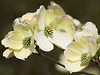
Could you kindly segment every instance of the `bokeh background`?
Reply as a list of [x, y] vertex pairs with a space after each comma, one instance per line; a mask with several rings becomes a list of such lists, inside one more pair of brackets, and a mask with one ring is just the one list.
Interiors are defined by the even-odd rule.
[[[3, 51], [5, 50], [4, 46], [1, 45], [1, 42], [0, 45], [0, 75], [69, 75], [66, 70], [66, 72], [62, 72], [58, 71], [55, 67], [55, 64], [46, 59], [42, 57], [37, 56], [33, 54], [25, 61], [19, 60], [14, 57], [7, 59], [2, 56]], [[32, 12], [36, 11], [37, 7], [38, 9], [40, 5], [44, 5], [46, 7], [46, 9], [50, 2], [50, 0], [0, 0], [0, 42], [4, 37], [9, 31], [13, 30], [12, 28], [12, 24], [15, 18], [20, 17], [24, 14], [28, 12]], [[84, 23], [88, 21], [91, 21], [96, 24], [97, 27], [100, 33], [100, 0], [52, 0], [55, 2], [59, 4], [64, 9], [67, 14], [69, 14], [75, 18], [80, 20], [83, 24]], [[99, 68], [93, 63], [92, 63], [84, 70], [91, 73], [95, 73], [96, 75], [100, 75], [100, 68]], [[51, 57], [56, 60], [58, 60], [59, 54], [63, 51], [55, 47], [55, 49], [49, 53], [44, 53], [47, 55]], [[81, 75], [77, 73], [73, 74], [71, 75]]]

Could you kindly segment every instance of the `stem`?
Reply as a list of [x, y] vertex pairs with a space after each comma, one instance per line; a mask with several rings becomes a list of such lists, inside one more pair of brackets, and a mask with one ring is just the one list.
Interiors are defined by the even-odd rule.
[[[38, 53], [33, 53], [33, 54], [44, 57], [45, 58], [55, 63], [56, 64], [57, 64], [63, 67], [64, 68], [66, 67], [62, 64], [49, 57], [40, 52], [39, 48], [40, 47], [36, 46], [36, 51], [37, 49]], [[77, 72], [77, 73], [89, 75], [95, 75], [90, 73], [84, 72], [80, 71], [82, 72]]]
[[79, 73], [89, 75], [96, 75], [94, 74], [89, 73], [85, 72], [81, 72], [83, 71], [77, 73]]
[[99, 60], [96, 60], [97, 63], [100, 68], [100, 64]]
[[93, 58], [92, 57], [92, 61], [100, 68], [100, 64], [99, 60], [97, 60]]
[[66, 67], [62, 64], [49, 57], [43, 54], [44, 53], [39, 54], [37, 53], [33, 53], [36, 55], [41, 56], [47, 59], [48, 59], [53, 62], [63, 67], [64, 68]]

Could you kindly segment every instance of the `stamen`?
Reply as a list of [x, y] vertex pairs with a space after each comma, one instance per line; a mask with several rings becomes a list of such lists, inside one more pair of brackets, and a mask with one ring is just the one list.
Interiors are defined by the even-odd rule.
[[81, 61], [84, 61], [87, 57], [87, 53], [83, 53], [81, 57]]
[[46, 36], [51, 36], [53, 34], [53, 30], [51, 26], [45, 26], [44, 32]]
[[31, 39], [30, 37], [26, 37], [26, 39], [25, 37], [23, 41], [23, 45], [25, 48], [29, 48], [30, 47], [30, 43]]

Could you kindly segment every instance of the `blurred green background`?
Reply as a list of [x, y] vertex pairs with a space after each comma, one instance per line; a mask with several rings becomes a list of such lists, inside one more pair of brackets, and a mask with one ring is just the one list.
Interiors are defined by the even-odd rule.
[[[66, 73], [60, 72], [55, 68], [55, 64], [46, 59], [32, 54], [33, 55], [29, 56], [27, 60], [25, 61], [19, 60], [14, 57], [13, 57], [9, 59], [5, 59], [2, 55], [3, 51], [5, 50], [4, 45], [3, 47], [0, 43], [0, 75], [69, 75], [69, 73]], [[37, 7], [38, 9], [40, 5], [44, 5], [46, 7], [46, 9], [50, 2], [50, 0], [0, 0], [0, 40], [2, 40], [7, 33], [12, 30], [12, 24], [15, 18], [19, 17], [28, 12], [32, 12], [36, 11]], [[88, 21], [91, 21], [96, 24], [97, 27], [100, 32], [100, 1], [100, 0], [52, 0], [55, 2], [59, 4], [64, 9], [67, 14], [69, 14], [75, 18], [80, 20], [83, 24], [84, 23]], [[91, 73], [95, 73], [96, 75], [100, 75], [100, 68], [98, 68], [95, 64], [91, 63], [85, 70]], [[56, 60], [58, 60], [59, 56], [60, 53], [63, 52], [63, 51], [55, 47], [55, 49], [49, 53], [44, 53], [47, 55], [51, 57]], [[71, 75], [81, 75], [77, 73], [73, 74]]]

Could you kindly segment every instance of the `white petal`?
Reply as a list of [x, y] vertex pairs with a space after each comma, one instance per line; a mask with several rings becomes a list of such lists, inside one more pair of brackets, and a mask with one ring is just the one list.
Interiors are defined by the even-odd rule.
[[9, 49], [7, 49], [3, 52], [3, 56], [7, 58], [9, 58], [15, 55], [13, 55], [13, 50]]
[[91, 22], [86, 22], [84, 26], [84, 30], [85, 29], [91, 32], [90, 35], [93, 35], [91, 36], [95, 39], [97, 39], [98, 35], [98, 31], [96, 27], [96, 25]]
[[66, 60], [65, 68], [69, 71], [72, 72], [77, 72], [82, 70], [87, 66], [81, 66], [81, 61], [73, 62], [73, 63], [69, 61]]
[[72, 42], [72, 38], [71, 40], [70, 35], [69, 37], [66, 33], [58, 31], [54, 31], [53, 36], [51, 38], [54, 44], [63, 49], [67, 49], [65, 48]]
[[19, 51], [14, 51], [14, 53], [15, 57], [19, 59], [24, 60], [32, 53], [32, 50], [29, 50], [29, 48], [25, 49], [27, 48], [24, 48]]
[[54, 47], [53, 45], [47, 37], [45, 36], [43, 31], [42, 31], [38, 33], [39, 35], [36, 40], [37, 45], [44, 51], [48, 51], [47, 52], [52, 50]]
[[44, 7], [45, 6], [40, 6], [40, 8], [41, 9], [37, 10], [38, 14], [37, 19], [37, 24], [39, 25], [39, 29], [42, 30], [43, 30], [45, 26], [44, 27], [45, 22], [46, 10]]
[[75, 34], [74, 39], [76, 40], [81, 36], [91, 36], [95, 39], [97, 39], [98, 35], [98, 31], [95, 25], [96, 24], [91, 23], [93, 22], [88, 22], [86, 23], [85, 23], [83, 27], [81, 28], [83, 29], [78, 30]]
[[73, 21], [75, 25], [76, 26], [77, 26], [81, 25], [80, 21], [76, 19], [73, 19]]

